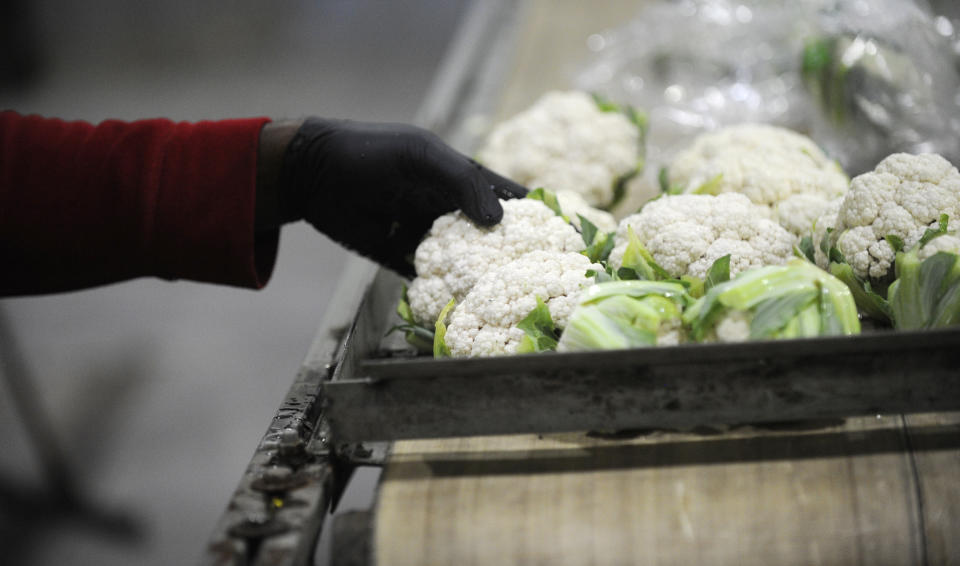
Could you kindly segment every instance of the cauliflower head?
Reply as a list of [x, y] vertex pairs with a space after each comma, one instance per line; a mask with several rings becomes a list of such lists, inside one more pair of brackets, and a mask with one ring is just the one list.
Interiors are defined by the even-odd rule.
[[586, 276], [588, 270], [602, 270], [602, 266], [592, 263], [584, 255], [574, 252], [536, 250], [528, 253], [482, 276], [462, 301], [458, 303], [448, 319], [445, 340], [454, 357], [490, 356], [516, 353], [525, 333], [516, 326], [536, 307], [538, 297], [546, 304], [557, 327], [564, 328], [578, 303], [580, 292], [594, 283], [594, 279]]
[[625, 218], [620, 222], [615, 237], [616, 244], [609, 257], [610, 264], [617, 268], [621, 267], [628, 242], [628, 228], [632, 230], [658, 263], [673, 277], [689, 275], [704, 279], [712, 263], [724, 255], [730, 254], [730, 275], [734, 276], [741, 271], [761, 266], [782, 264], [792, 257], [795, 237], [776, 223], [764, 217], [764, 208], [752, 203], [746, 196], [736, 193], [726, 193], [718, 195], [682, 195], [664, 196], [645, 205], [640, 212]]
[[[886, 235], [895, 235], [902, 239], [906, 249], [914, 247], [928, 228], [936, 228], [941, 213], [949, 215], [951, 223], [960, 217], [960, 172], [947, 160], [936, 154], [915, 155], [900, 153], [888, 156], [872, 171], [855, 177], [837, 212], [831, 243], [841, 252], [857, 276], [864, 279], [882, 280], [890, 275], [897, 254], [885, 239]], [[831, 221], [829, 216], [818, 222], [817, 235], [824, 234]], [[824, 267], [829, 261], [821, 252], [817, 256], [818, 264]], [[945, 240], [941, 245], [946, 245], [951, 240]]]
[[768, 266], [748, 271], [735, 278], [714, 286], [684, 312], [683, 316], [694, 339], [710, 342], [736, 342], [761, 339], [776, 339], [855, 334], [861, 332], [857, 308], [851, 291], [844, 282], [803, 259], [793, 258], [784, 265]]
[[493, 170], [531, 188], [543, 187], [557, 193], [568, 190], [580, 193], [590, 206], [605, 208], [612, 204], [616, 184], [622, 179], [636, 172], [643, 151], [641, 131], [629, 118], [618, 112], [603, 111], [589, 94], [578, 91], [553, 91], [545, 94], [529, 108], [495, 127], [478, 153], [477, 159]]
[[579, 252], [584, 246], [581, 236], [574, 228], [540, 201], [529, 199], [501, 200], [504, 212], [502, 222], [492, 227], [479, 227], [458, 211], [444, 215], [436, 219], [431, 229], [416, 250], [414, 262], [417, 275], [408, 290], [408, 300], [415, 319], [421, 324], [432, 326], [443, 307], [453, 298], [460, 302], [484, 274], [536, 249], [557, 252]]
[[694, 301], [681, 283], [643, 280], [618, 280], [596, 283], [580, 293], [579, 304], [572, 314], [557, 344], [556, 350], [560, 352], [676, 345], [685, 339], [685, 330], [682, 325], [682, 311]]
[[764, 124], [742, 124], [699, 135], [689, 148], [679, 154], [669, 167], [670, 185], [678, 187], [685, 193], [703, 191], [713, 194], [736, 192], [746, 195], [753, 203], [769, 207], [771, 216], [792, 233], [799, 236], [805, 235], [830, 201], [846, 192], [849, 179], [836, 162], [828, 158], [810, 138], [788, 129]]

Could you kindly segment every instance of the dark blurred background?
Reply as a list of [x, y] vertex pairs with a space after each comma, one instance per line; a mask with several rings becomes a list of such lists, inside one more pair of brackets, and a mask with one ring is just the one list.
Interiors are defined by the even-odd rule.
[[[0, 438], [0, 563], [23, 565], [69, 564], [138, 565], [195, 563], [310, 344], [348, 254], [303, 224], [284, 229], [277, 266], [269, 286], [258, 292], [184, 282], [171, 283], [145, 279], [64, 295], [0, 300]], [[121, 0], [8, 0], [0, 5], [0, 108], [87, 121], [157, 117], [190, 120], [253, 116], [295, 117], [313, 114], [383, 121], [411, 121], [470, 0], [426, 0], [404, 3], [371, 0], [199, 1], [132, 2]], [[49, 489], [58, 482], [44, 475], [36, 439], [45, 421], [64, 455], [72, 486], [87, 502], [78, 512], [66, 513]], [[345, 499], [344, 508], [368, 505], [376, 475], [364, 471]], [[36, 401], [29, 431], [11, 390], [15, 385]], [[326, 543], [317, 560], [326, 562]]]

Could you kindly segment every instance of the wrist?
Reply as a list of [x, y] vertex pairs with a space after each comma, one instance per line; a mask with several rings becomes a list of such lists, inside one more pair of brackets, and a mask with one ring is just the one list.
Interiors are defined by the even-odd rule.
[[257, 179], [255, 207], [255, 229], [259, 231], [277, 229], [290, 219], [284, 219], [282, 208], [282, 198], [280, 180], [284, 155], [289, 144], [302, 124], [302, 120], [267, 122], [260, 130], [257, 161]]

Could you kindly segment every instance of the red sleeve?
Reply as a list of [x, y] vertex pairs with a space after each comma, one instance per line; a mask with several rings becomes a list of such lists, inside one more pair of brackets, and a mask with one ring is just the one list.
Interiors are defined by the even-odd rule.
[[31, 294], [66, 291], [143, 276], [179, 278], [257, 288], [266, 284], [277, 252], [278, 230], [255, 236], [254, 209], [259, 131], [268, 118], [189, 123], [176, 123], [162, 119], [125, 122], [110, 120], [94, 125], [0, 111], [0, 295]]

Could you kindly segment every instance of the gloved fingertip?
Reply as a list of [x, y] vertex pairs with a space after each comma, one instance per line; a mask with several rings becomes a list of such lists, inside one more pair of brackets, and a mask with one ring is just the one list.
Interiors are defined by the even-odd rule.
[[494, 191], [498, 197], [504, 199], [519, 198], [523, 198], [528, 194], [529, 190], [522, 186], [508, 181], [509, 182], [502, 183], [495, 186]]
[[480, 224], [487, 226], [492, 226], [498, 224], [502, 219], [502, 210], [499, 214], [485, 214], [482, 218]]
[[491, 226], [501, 222], [503, 215], [503, 209], [497, 199], [493, 199], [486, 202], [481, 203], [472, 219], [477, 223], [483, 226]]
[[488, 169], [484, 169], [483, 172], [487, 180], [490, 184], [490, 188], [500, 199], [524, 198], [530, 190], [525, 187]]
[[482, 179], [474, 178], [468, 187], [463, 185], [457, 196], [457, 207], [474, 223], [481, 226], [490, 226], [500, 222], [503, 215], [503, 210], [492, 185]]

